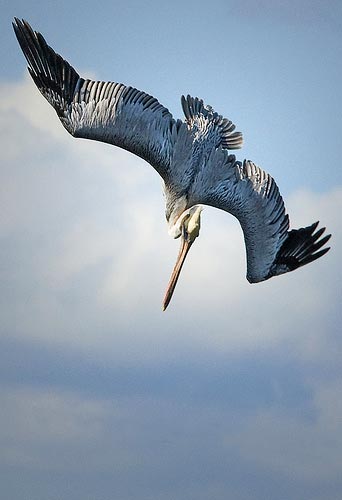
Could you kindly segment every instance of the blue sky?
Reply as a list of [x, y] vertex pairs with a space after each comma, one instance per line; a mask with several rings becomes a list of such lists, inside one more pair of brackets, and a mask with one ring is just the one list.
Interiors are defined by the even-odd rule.
[[[301, 1], [298, 5], [287, 1], [150, 2], [61, 2], [52, 6], [40, 1], [12, 2], [3, 8], [0, 25], [2, 35], [0, 81], [1, 200], [0, 223], [1, 252], [0, 328], [0, 480], [5, 498], [45, 500], [175, 500], [265, 500], [339, 500], [342, 494], [341, 317], [341, 168], [340, 164], [342, 15], [340, 2]], [[24, 59], [10, 27], [13, 16], [26, 18], [83, 76], [120, 81], [152, 93], [177, 117], [181, 117], [180, 94], [197, 95], [235, 123], [244, 134], [246, 144], [237, 156], [250, 158], [276, 177], [294, 227], [320, 220], [333, 234], [331, 251], [319, 261], [293, 273], [251, 287], [245, 279], [244, 247], [240, 227], [231, 216], [209, 208], [204, 210], [201, 235], [191, 251], [171, 305], [164, 314], [160, 305], [179, 245], [167, 235], [160, 179], [144, 161], [114, 147], [70, 138], [26, 74]]]

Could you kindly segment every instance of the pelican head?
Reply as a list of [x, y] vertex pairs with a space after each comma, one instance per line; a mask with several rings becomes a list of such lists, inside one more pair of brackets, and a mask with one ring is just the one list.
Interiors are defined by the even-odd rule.
[[175, 224], [170, 228], [169, 233], [175, 238], [181, 237], [181, 244], [176, 263], [172, 272], [171, 276], [165, 295], [163, 303], [163, 310], [165, 310], [170, 302], [178, 280], [182, 268], [186, 257], [195, 239], [199, 236], [200, 226], [200, 218], [203, 207], [200, 205], [195, 205], [184, 211], [177, 220]]

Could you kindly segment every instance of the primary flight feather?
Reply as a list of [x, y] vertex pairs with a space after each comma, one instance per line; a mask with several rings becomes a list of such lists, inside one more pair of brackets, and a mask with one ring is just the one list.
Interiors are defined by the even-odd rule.
[[175, 120], [169, 111], [154, 98], [146, 93], [120, 83], [96, 81], [81, 78], [73, 67], [51, 48], [40, 33], [33, 30], [26, 21], [15, 18], [13, 26], [19, 43], [28, 63], [28, 70], [39, 90], [53, 107], [67, 131], [75, 137], [86, 138], [108, 143], [121, 147], [137, 155], [150, 163], [163, 179], [166, 202], [166, 216], [170, 234], [175, 238], [181, 237], [181, 248], [164, 298], [163, 309], [169, 304], [187, 253], [199, 233], [202, 204], [219, 208], [232, 214], [239, 220], [244, 234], [247, 262], [247, 278], [250, 283], [256, 283], [296, 269], [317, 259], [328, 251], [329, 247], [324, 247], [331, 235], [322, 236], [325, 228], [318, 229], [318, 221], [305, 228], [289, 230], [289, 219], [276, 183], [272, 177], [250, 160], [239, 161], [228, 151], [242, 147], [242, 134], [236, 131], [233, 123], [217, 113], [200, 99], [189, 96], [180, 98], [186, 121]]

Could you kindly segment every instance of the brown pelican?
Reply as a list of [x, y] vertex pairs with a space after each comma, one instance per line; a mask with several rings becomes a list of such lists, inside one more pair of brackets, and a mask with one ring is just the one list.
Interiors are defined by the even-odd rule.
[[271, 176], [249, 160], [237, 161], [235, 156], [227, 151], [242, 147], [242, 133], [234, 132], [235, 125], [217, 113], [200, 99], [189, 96], [180, 98], [186, 121], [175, 120], [169, 111], [153, 97], [132, 87], [113, 82], [94, 81], [80, 77], [73, 67], [51, 48], [40, 33], [33, 30], [26, 21], [15, 18], [13, 25], [18, 41], [27, 60], [29, 72], [41, 93], [53, 107], [66, 130], [75, 137], [91, 139], [112, 144], [128, 150], [150, 163], [163, 179], [166, 202], [166, 216], [170, 235], [181, 240], [181, 247], [163, 302], [164, 311], [169, 304], [187, 253], [199, 234], [202, 205], [209, 205], [229, 212], [239, 220], [244, 234], [247, 262], [247, 280], [251, 283], [256, 283], [296, 269], [317, 259], [328, 251], [329, 247], [323, 248], [331, 235], [321, 237], [326, 228], [317, 229], [318, 221], [305, 228], [289, 230], [289, 219], [276, 183]]

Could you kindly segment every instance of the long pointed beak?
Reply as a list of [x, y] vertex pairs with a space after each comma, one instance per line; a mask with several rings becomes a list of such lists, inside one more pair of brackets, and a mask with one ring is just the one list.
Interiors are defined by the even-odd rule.
[[182, 240], [180, 249], [175, 266], [174, 267], [163, 301], [163, 311], [165, 311], [167, 307], [170, 302], [178, 280], [179, 276], [187, 255], [194, 240], [190, 241], [184, 238], [183, 234], [181, 237]]

